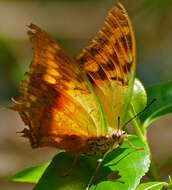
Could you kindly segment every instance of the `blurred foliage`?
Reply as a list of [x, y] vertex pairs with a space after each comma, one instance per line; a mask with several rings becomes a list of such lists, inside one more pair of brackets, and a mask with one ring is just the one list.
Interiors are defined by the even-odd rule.
[[10, 72], [13, 66], [17, 65], [15, 57], [12, 53], [9, 47], [9, 42], [2, 39], [0, 39], [0, 73], [0, 101], [5, 101], [9, 96], [13, 94], [15, 87], [14, 88], [11, 82], [11, 77]]
[[150, 8], [153, 12], [160, 16], [168, 14], [168, 11], [170, 11], [172, 6], [172, 1], [170, 0], [164, 0], [166, 1], [158, 0], [144, 0], [144, 4], [145, 6]]
[[6, 40], [2, 39], [0, 39], [0, 81], [0, 102], [9, 102], [12, 96], [13, 97], [14, 97], [18, 95], [18, 90], [21, 79], [25, 78], [24, 77], [24, 72], [27, 70], [28, 64], [19, 64], [17, 61], [17, 59], [12, 50], [12, 48], [10, 48], [10, 42]]
[[[45, 2], [49, 2], [47, 3], [51, 2], [55, 2], [60, 3], [58, 2], [63, 3], [68, 2], [66, 3], [73, 2], [85, 2], [82, 0], [38, 0], [40, 3]], [[90, 1], [92, 3], [96, 2], [97, 1], [102, 1], [104, 0], [87, 0], [87, 2]]]

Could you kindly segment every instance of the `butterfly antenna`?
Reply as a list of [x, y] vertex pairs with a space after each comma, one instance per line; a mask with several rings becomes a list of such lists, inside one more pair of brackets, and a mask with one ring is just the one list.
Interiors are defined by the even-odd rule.
[[120, 124], [120, 116], [118, 116], [118, 127], [117, 125], [118, 129], [117, 127], [117, 134], [119, 132]]
[[120, 116], [118, 116], [118, 129], [119, 131], [120, 123]]
[[134, 119], [137, 117], [150, 107], [157, 99], [158, 98], [154, 98], [144, 109], [135, 115], [129, 120], [124, 124], [123, 128], [125, 131], [125, 128], [128, 124], [129, 123]]

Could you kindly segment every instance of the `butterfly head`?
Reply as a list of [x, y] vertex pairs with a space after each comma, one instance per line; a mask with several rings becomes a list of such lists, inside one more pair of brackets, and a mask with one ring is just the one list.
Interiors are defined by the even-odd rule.
[[126, 137], [127, 135], [127, 133], [126, 132], [121, 130], [117, 130], [116, 132], [112, 134], [112, 139], [115, 141], [113, 142], [117, 142], [114, 144], [118, 143], [116, 144], [121, 145]]

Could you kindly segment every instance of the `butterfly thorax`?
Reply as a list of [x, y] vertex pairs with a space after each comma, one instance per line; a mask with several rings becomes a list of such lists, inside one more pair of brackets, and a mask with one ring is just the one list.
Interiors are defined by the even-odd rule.
[[106, 136], [94, 137], [88, 138], [87, 143], [87, 151], [83, 153], [87, 155], [95, 155], [102, 154], [102, 155], [115, 149], [120, 145], [122, 144], [126, 136], [126, 132], [121, 130], [118, 130]]

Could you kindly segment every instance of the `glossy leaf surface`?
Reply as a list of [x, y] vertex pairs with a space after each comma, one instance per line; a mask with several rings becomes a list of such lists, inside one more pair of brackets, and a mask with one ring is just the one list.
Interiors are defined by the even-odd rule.
[[140, 80], [136, 78], [134, 84], [133, 94], [131, 104], [133, 108], [135, 114], [136, 114], [143, 110], [147, 104], [147, 96], [146, 91], [143, 85]]
[[158, 100], [152, 104], [144, 113], [140, 116], [143, 128], [145, 129], [154, 121], [168, 114], [172, 114], [172, 82], [168, 82], [163, 84], [155, 85], [146, 89], [148, 98], [148, 103], [149, 103], [155, 98]]
[[[144, 150], [136, 150], [131, 147], [126, 143], [125, 143], [114, 151], [108, 154], [99, 169], [94, 183], [90, 188], [92, 190], [100, 190], [105, 188], [124, 189], [122, 190], [133, 189], [139, 184], [141, 178], [148, 170], [150, 162], [149, 157], [149, 153], [147, 148], [138, 138], [134, 136], [130, 136], [129, 139], [135, 146], [140, 147], [144, 147]], [[71, 167], [74, 157], [75, 156], [62, 152], [55, 156], [53, 160], [46, 170], [36, 186], [35, 186], [34, 190], [44, 190], [48, 189], [55, 190], [85, 190], [91, 176], [93, 175], [97, 160], [100, 156], [94, 156], [90, 157], [81, 155], [75, 167], [69, 175], [64, 177], [60, 175], [65, 172]]]
[[143, 183], [139, 185], [136, 189], [137, 190], [161, 190], [163, 187], [169, 185], [165, 182], [149, 182], [147, 183]]
[[37, 183], [42, 175], [48, 166], [50, 164], [48, 163], [45, 164], [41, 166], [38, 166], [27, 168], [19, 172], [18, 172], [12, 176], [7, 179], [7, 181], [25, 182], [30, 183]]

